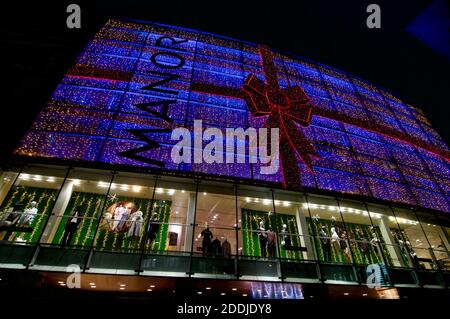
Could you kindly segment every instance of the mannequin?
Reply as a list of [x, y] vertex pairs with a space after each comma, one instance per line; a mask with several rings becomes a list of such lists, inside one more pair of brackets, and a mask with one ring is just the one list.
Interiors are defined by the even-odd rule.
[[136, 242], [138, 242], [140, 238], [141, 234], [143, 219], [143, 215], [142, 211], [139, 210], [134, 213], [131, 216], [129, 224], [128, 235], [131, 241], [131, 246], [134, 247]]
[[[4, 217], [3, 221], [0, 224], [0, 226], [14, 227], [18, 221], [21, 216], [23, 207], [23, 203], [16, 203], [14, 206], [9, 208], [6, 213], [3, 217]], [[12, 232], [11, 230], [7, 230], [3, 238], [3, 240], [7, 240], [8, 241], [11, 236]]]
[[220, 240], [219, 240], [217, 236], [212, 242], [211, 244], [211, 248], [213, 255], [213, 257], [219, 257], [222, 253], [222, 249]]
[[230, 258], [231, 254], [231, 245], [229, 241], [228, 241], [226, 237], [224, 241], [222, 244], [222, 253], [224, 258]]
[[35, 218], [38, 212], [37, 203], [36, 201], [32, 201], [29, 208], [25, 209], [18, 223], [21, 226], [30, 226]]
[[286, 255], [289, 259], [290, 258], [291, 252], [290, 250], [292, 246], [291, 237], [287, 228], [287, 225], [283, 223], [281, 232], [282, 238], [282, 245], [286, 251]]
[[322, 226], [320, 231], [319, 234], [320, 241], [322, 248], [324, 256], [325, 261], [327, 261], [327, 262], [331, 260], [331, 244], [330, 239], [327, 233], [326, 232], [326, 227], [324, 226]]
[[340, 238], [340, 247], [345, 257], [347, 263], [350, 263], [351, 261], [350, 251], [348, 243], [348, 239], [347, 232], [344, 230], [341, 235]]
[[155, 239], [156, 239], [156, 235], [159, 229], [160, 225], [159, 220], [158, 213], [154, 212], [152, 215], [148, 228], [148, 235], [149, 249], [151, 252], [152, 248], [152, 245]]
[[116, 228], [117, 231], [123, 231], [131, 211], [132, 210], [128, 207], [124, 207], [123, 212], [122, 210], [122, 215], [120, 219], [119, 223]]
[[202, 247], [203, 257], [205, 257], [209, 255], [210, 252], [211, 254], [211, 241], [213, 237], [213, 235], [209, 228], [208, 224], [206, 224], [206, 228], [201, 232], [201, 237], [203, 237], [202, 243]]
[[259, 240], [261, 252], [261, 256], [266, 258], [267, 254], [267, 233], [264, 226], [264, 222], [262, 219], [259, 224], [258, 233]]
[[269, 258], [275, 258], [276, 243], [275, 234], [272, 229], [271, 225], [269, 225], [267, 233], [267, 247]]
[[375, 252], [376, 250], [377, 257], [379, 261], [383, 261], [382, 260], [380, 252], [380, 242], [374, 228], [372, 227], [371, 226], [372, 235], [371, 242], [370, 240], [371, 245], [375, 247]]
[[16, 224], [20, 217], [22, 213], [23, 204], [21, 203], [16, 203], [15, 205], [7, 210], [4, 216], [5, 216], [3, 221], [1, 222], [1, 226], [13, 226]]
[[366, 257], [369, 264], [371, 264], [372, 263], [370, 249], [370, 245], [368, 241], [364, 235], [362, 231], [359, 232], [360, 238], [360, 240], [358, 244], [360, 251], [362, 255], [362, 263], [365, 264], [366, 262]]
[[103, 226], [104, 226], [108, 229], [106, 230], [111, 230], [111, 228], [112, 214], [110, 212], [106, 212], [108, 213], [105, 213], [103, 221]]
[[332, 227], [331, 230], [331, 245], [332, 245], [335, 252], [337, 258], [339, 262], [341, 262], [340, 251], [340, 241], [339, 236], [336, 231], [335, 227]]
[[66, 223], [64, 234], [61, 242], [61, 246], [63, 246], [70, 245], [72, 239], [79, 226], [80, 225], [84, 215], [82, 211], [82, 207], [78, 206], [68, 219]]
[[116, 231], [119, 224], [122, 218], [123, 213], [125, 212], [125, 207], [124, 209], [123, 204], [120, 203], [116, 208], [113, 214], [113, 224], [111, 229], [112, 231]]

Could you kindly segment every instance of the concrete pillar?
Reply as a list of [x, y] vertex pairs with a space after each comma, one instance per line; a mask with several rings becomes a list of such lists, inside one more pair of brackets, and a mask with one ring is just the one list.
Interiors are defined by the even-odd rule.
[[189, 225], [186, 227], [185, 236], [185, 244], [184, 251], [188, 253], [191, 249], [192, 245], [192, 238], [194, 230], [194, 226], [190, 226], [195, 224], [195, 210], [196, 194], [194, 193], [189, 193], [189, 196], [187, 212], [186, 224]]
[[302, 252], [304, 258], [307, 259], [311, 260], [315, 259], [314, 256], [313, 243], [309, 233], [307, 220], [306, 219], [305, 212], [301, 209], [299, 205], [296, 205], [296, 215], [297, 227], [299, 231], [300, 238], [300, 242], [302, 247], [306, 247], [307, 251], [306, 252]]
[[13, 185], [18, 173], [10, 172], [2, 172], [0, 175], [0, 205], [2, 204], [7, 195], [9, 191]]
[[[400, 247], [396, 244], [395, 240], [389, 228], [389, 222], [388, 217], [383, 215], [378, 221], [378, 225], [380, 229], [383, 238], [386, 245], [387, 250], [389, 253], [391, 257], [394, 266], [398, 266], [398, 267], [402, 266], [402, 263]], [[407, 266], [409, 265], [405, 265], [403, 266]]]
[[51, 243], [60, 223], [64, 220], [62, 217], [68, 205], [72, 195], [74, 184], [74, 180], [66, 180], [56, 201], [54, 207], [52, 211], [52, 216], [51, 216], [42, 236], [41, 243]]

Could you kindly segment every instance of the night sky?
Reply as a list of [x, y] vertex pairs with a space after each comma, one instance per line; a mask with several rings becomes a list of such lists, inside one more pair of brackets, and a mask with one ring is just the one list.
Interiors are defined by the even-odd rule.
[[[42, 1], [26, 4], [19, 1], [2, 2], [2, 17], [0, 23], [0, 37], [2, 45], [2, 59], [3, 97], [0, 131], [1, 139], [0, 158], [10, 154], [86, 43], [108, 18], [132, 18], [163, 23], [205, 31], [248, 41], [265, 44], [282, 51], [294, 53], [348, 72], [392, 91], [406, 102], [421, 107], [436, 129], [446, 141], [450, 142], [449, 108], [448, 96], [450, 92], [449, 61], [442, 52], [438, 53], [404, 29], [433, 2], [424, 0], [408, 1], [321, 1], [270, 1], [269, 5], [261, 1], [213, 1], [203, 2], [155, 0], [98, 1], [60, 0], [56, 1]], [[433, 41], [445, 49], [450, 40], [448, 24], [443, 30], [441, 24], [432, 24], [440, 33], [422, 22], [413, 28], [427, 38], [429, 34]], [[366, 6], [371, 3], [380, 4], [382, 11], [382, 28], [377, 30], [366, 28]], [[66, 25], [66, 8], [69, 3], [80, 4], [82, 12], [82, 29], [68, 29]], [[440, 20], [450, 15], [443, 10], [438, 10], [439, 16], [430, 18]]]

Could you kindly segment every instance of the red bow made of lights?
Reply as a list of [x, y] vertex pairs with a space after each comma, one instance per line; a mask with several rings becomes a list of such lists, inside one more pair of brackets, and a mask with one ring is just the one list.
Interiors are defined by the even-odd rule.
[[268, 117], [265, 123], [264, 127], [269, 128], [279, 128], [280, 132], [280, 166], [285, 186], [298, 186], [300, 178], [299, 173], [297, 156], [301, 158], [308, 168], [312, 170], [312, 162], [310, 156], [317, 156], [312, 144], [306, 139], [300, 126], [296, 125], [308, 126], [310, 122], [311, 112], [312, 107], [309, 105], [310, 99], [300, 86], [296, 85], [281, 89], [278, 80], [277, 72], [270, 49], [265, 46], [259, 46], [259, 52], [261, 57], [266, 83], [259, 79], [254, 74], [250, 74], [246, 79], [243, 86], [244, 96], [250, 111], [254, 117], [266, 116]]

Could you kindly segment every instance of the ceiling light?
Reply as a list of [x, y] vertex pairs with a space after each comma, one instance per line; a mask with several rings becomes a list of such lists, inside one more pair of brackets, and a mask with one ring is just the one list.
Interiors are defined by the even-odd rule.
[[198, 291], [197, 294], [201, 295], [203, 293], [200, 291]]
[[155, 288], [155, 285], [150, 285], [151, 288]]
[[118, 289], [122, 290], [125, 290], [125, 287], [121, 287]]
[[236, 291], [238, 289], [236, 288], [232, 288], [232, 291]]
[[36, 181], [42, 181], [42, 177], [39, 175], [35, 175], [32, 179]]
[[185, 193], [185, 190], [180, 191], [183, 193]]
[[124, 284], [120, 284], [120, 287], [126, 287], [126, 285]]
[[226, 293], [222, 292], [221, 294], [222, 296], [226, 295]]
[[153, 290], [151, 289], [147, 289], [148, 292], [151, 292]]
[[90, 283], [89, 284], [89, 285], [94, 286], [96, 284], [92, 282]]
[[53, 177], [48, 177], [46, 181], [51, 183], [54, 182], [55, 182], [55, 178]]
[[82, 182], [78, 179], [74, 179], [72, 180], [74, 185], [77, 186], [79, 186], [81, 183]]
[[156, 193], [160, 194], [164, 192], [165, 191], [161, 188], [157, 188], [156, 191]]
[[283, 206], [285, 207], [289, 207], [290, 206], [290, 202], [286, 201], [283, 201]]
[[348, 296], [350, 294], [347, 292], [343, 294], [346, 296]]
[[368, 295], [369, 294], [365, 293], [361, 295], [364, 296], [364, 297]]
[[243, 297], [247, 297], [247, 294], [242, 294]]
[[169, 189], [167, 192], [168, 195], [173, 195], [175, 192], [175, 190], [173, 189]]
[[264, 205], [268, 205], [272, 202], [268, 199], [264, 199], [263, 202]]
[[246, 202], [250, 202], [251, 200], [248, 196], [245, 200]]
[[207, 193], [205, 192], [203, 192], [203, 195], [207, 195]]
[[134, 192], [140, 192], [141, 190], [141, 186], [134, 185], [135, 186], [132, 186], [133, 193]]
[[29, 174], [20, 174], [20, 179], [27, 180], [31, 179], [30, 178]]
[[211, 290], [211, 287], [207, 287], [204, 289], [208, 290]]
[[65, 282], [61, 281], [58, 281], [58, 284], [63, 284]]
[[92, 285], [91, 288], [95, 289], [97, 287], [94, 285]]

